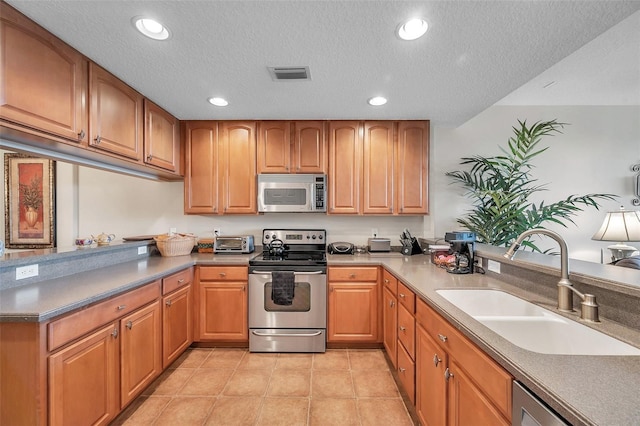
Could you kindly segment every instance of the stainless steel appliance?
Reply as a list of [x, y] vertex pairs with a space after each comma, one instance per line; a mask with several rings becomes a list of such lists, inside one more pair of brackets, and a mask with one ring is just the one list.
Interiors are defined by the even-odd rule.
[[540, 401], [529, 391], [518, 382], [513, 380], [512, 407], [512, 426], [566, 426], [570, 423], [566, 422], [558, 415]]
[[254, 352], [326, 352], [327, 299], [326, 231], [319, 229], [264, 229], [262, 239], [263, 251], [249, 261], [249, 351]]
[[215, 253], [252, 253], [254, 250], [254, 237], [250, 234], [245, 236], [218, 236], [215, 240], [213, 249]]
[[371, 252], [391, 252], [391, 247], [390, 238], [373, 237], [368, 239], [368, 250]]
[[326, 212], [326, 200], [327, 194], [326, 179], [326, 175], [318, 174], [260, 174], [258, 177], [258, 186], [257, 197], [258, 211], [267, 213], [272, 212]]
[[450, 252], [455, 255], [455, 265], [451, 268], [446, 269], [448, 272], [456, 274], [469, 274], [474, 272], [474, 257], [476, 234], [473, 232], [460, 231], [456, 232], [447, 232], [445, 235], [445, 241], [449, 243], [451, 247]]

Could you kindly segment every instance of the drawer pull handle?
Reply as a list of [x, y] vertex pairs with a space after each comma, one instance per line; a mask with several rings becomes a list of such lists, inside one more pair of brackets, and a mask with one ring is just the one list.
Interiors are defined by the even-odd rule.
[[399, 330], [403, 332], [407, 329], [403, 326], [399, 326]]
[[170, 307], [172, 305], [172, 301], [171, 300], [167, 300], [165, 304], [166, 304], [166, 306]]
[[226, 275], [226, 273], [225, 272], [221, 272], [219, 273], [220, 277], [225, 277]]
[[446, 342], [448, 340], [447, 336], [440, 334], [438, 334], [438, 338], [443, 342]]
[[435, 367], [437, 367], [440, 362], [443, 361], [436, 355], [438, 354], [434, 354], [433, 361]]
[[117, 338], [118, 336], [118, 330], [116, 327], [111, 334], [114, 338]]
[[349, 278], [353, 278], [352, 279], [356, 277], [356, 274], [355, 273], [351, 273], [349, 276], [351, 277]]
[[132, 322], [133, 321], [129, 321], [126, 323], [126, 327], [130, 330], [131, 330], [133, 325]]
[[101, 142], [101, 138], [102, 140], [101, 136], [98, 135], [95, 139], [96, 146], [97, 144], [98, 146]]
[[117, 310], [124, 310], [126, 307], [126, 305], [119, 305], [117, 308]]
[[450, 371], [448, 367], [445, 371], [444, 376], [446, 381], [450, 380], [449, 379], [454, 377], [454, 374], [451, 372]]
[[184, 279], [178, 279], [178, 284], [180, 284], [184, 283]]
[[389, 280], [388, 279], [384, 279], [384, 283], [387, 284], [389, 283]]
[[395, 304], [396, 303], [392, 300], [389, 301], [389, 305], [392, 309], [393, 308]]
[[85, 138], [86, 134], [84, 130], [82, 129], [78, 135], [78, 140], [81, 141]]
[[406, 297], [405, 294], [400, 293], [399, 295], [401, 298], [405, 298]]
[[398, 369], [400, 373], [404, 373], [406, 370], [405, 368], [399, 367], [399, 369]]

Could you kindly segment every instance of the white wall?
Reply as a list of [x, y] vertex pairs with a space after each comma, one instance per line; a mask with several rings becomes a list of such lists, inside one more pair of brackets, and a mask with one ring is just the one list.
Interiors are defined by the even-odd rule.
[[[491, 156], [501, 154], [497, 146], [505, 146], [518, 119], [525, 120], [530, 124], [540, 120], [556, 119], [561, 122], [568, 123], [561, 134], [543, 139], [542, 145], [551, 147], [534, 161], [536, 168], [532, 173], [539, 184], [550, 183], [541, 196], [549, 204], [573, 194], [582, 195], [590, 193], [612, 193], [620, 196], [617, 201], [604, 201], [600, 211], [590, 208], [578, 213], [574, 219], [575, 225], [569, 223], [567, 228], [557, 225], [546, 226], [558, 232], [566, 238], [571, 258], [599, 262], [601, 249], [613, 243], [591, 241], [591, 237], [601, 225], [606, 211], [618, 209], [622, 204], [627, 210], [638, 209], [631, 204], [634, 194], [632, 165], [640, 163], [640, 107], [579, 107], [575, 106], [555, 107], [542, 106], [530, 107], [495, 106], [488, 109], [456, 129], [434, 128], [432, 138], [432, 156], [430, 182], [431, 199], [430, 203], [433, 214], [435, 235], [441, 235], [448, 230], [457, 228], [455, 218], [465, 214], [470, 207], [470, 200], [464, 197], [462, 187], [451, 185], [452, 179], [445, 177], [445, 172], [465, 169], [459, 163], [461, 157], [474, 155]], [[545, 238], [540, 242], [540, 247], [558, 250], [553, 241]]]

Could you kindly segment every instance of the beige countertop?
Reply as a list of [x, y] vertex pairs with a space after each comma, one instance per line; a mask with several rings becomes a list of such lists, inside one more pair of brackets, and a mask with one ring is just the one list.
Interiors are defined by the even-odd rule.
[[[382, 265], [415, 291], [417, 295], [446, 318], [515, 377], [573, 424], [604, 425], [640, 425], [640, 356], [595, 356], [547, 355], [525, 350], [509, 342], [451, 304], [435, 291], [440, 288], [492, 288], [501, 289], [553, 310], [555, 302], [533, 293], [528, 293], [498, 278], [482, 274], [454, 275], [432, 265], [427, 256], [367, 255], [340, 256], [332, 255], [328, 257], [329, 266], [343, 266], [365, 264]], [[193, 265], [247, 265], [249, 259], [255, 255], [227, 255], [194, 254], [190, 256], [168, 257], [151, 256], [137, 261], [127, 262], [59, 278], [0, 291], [0, 321], [44, 321], [78, 308], [140, 286]], [[601, 323], [593, 327], [640, 347], [640, 330], [622, 326], [604, 318]], [[575, 320], [578, 315], [567, 315]]]

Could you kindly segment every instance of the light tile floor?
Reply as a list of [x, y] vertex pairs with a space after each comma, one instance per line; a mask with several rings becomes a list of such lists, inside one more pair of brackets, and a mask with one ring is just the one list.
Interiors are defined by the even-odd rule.
[[322, 354], [272, 354], [250, 353], [246, 350], [221, 348], [209, 349], [193, 348], [188, 350], [114, 421], [115, 425], [285, 425], [361, 425], [409, 426], [413, 424], [397, 388], [382, 350], [330, 350]]

